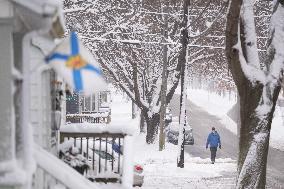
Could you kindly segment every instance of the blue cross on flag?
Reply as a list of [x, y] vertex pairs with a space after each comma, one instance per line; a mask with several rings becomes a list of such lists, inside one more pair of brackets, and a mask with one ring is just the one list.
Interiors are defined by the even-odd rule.
[[78, 38], [77, 34], [75, 32], [71, 32], [70, 36], [62, 41], [52, 52], [51, 54], [46, 57], [46, 62], [53, 67], [54, 70], [74, 89], [78, 92], [83, 92], [86, 94], [91, 94], [100, 91], [105, 90], [107, 85], [103, 77], [103, 74], [97, 62], [92, 55], [86, 48]]

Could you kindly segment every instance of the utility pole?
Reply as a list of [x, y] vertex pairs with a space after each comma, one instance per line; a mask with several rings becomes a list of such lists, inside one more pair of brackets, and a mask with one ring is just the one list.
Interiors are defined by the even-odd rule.
[[[167, 31], [168, 27], [168, 16], [169, 15], [165, 14], [164, 19], [163, 37], [164, 36], [163, 42], [164, 40], [163, 49], [163, 62], [162, 79], [161, 94], [160, 92], [161, 99], [160, 116], [160, 120], [159, 125], [160, 125], [159, 144], [159, 151], [162, 151], [165, 147], [165, 117], [166, 109], [167, 101], [166, 103], [167, 84], [167, 69], [168, 57], [167, 53], [168, 49], [167, 47], [166, 40], [168, 33]], [[167, 14], [168, 3], [167, 1], [166, 7], [164, 9]]]

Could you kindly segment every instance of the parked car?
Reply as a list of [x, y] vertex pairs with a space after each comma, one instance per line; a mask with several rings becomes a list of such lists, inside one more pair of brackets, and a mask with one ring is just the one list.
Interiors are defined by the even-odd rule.
[[[171, 143], [176, 145], [178, 144], [179, 130], [179, 122], [175, 120], [176, 121], [171, 122], [166, 129], [166, 133], [167, 141]], [[190, 127], [187, 123], [187, 126], [185, 126], [184, 141], [184, 145], [193, 145], [194, 143], [193, 131], [192, 127]]]

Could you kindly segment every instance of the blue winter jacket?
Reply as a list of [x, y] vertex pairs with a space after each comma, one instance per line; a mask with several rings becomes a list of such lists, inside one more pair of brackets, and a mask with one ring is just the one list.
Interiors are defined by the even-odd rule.
[[210, 147], [218, 147], [219, 144], [221, 147], [221, 142], [219, 134], [216, 132], [215, 133], [211, 132], [208, 136], [206, 146], [207, 149], [209, 143]]

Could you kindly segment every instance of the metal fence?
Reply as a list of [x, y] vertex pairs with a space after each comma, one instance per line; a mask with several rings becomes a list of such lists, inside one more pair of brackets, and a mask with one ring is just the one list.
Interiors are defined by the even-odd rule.
[[95, 133], [60, 133], [60, 139], [61, 143], [66, 140], [74, 139], [74, 147], [79, 150], [77, 153], [84, 157], [86, 162], [86, 166], [74, 167], [77, 171], [86, 176], [89, 180], [99, 182], [120, 182], [122, 174], [123, 150], [124, 140], [125, 134]]

